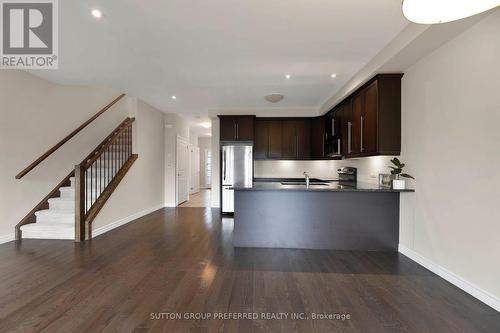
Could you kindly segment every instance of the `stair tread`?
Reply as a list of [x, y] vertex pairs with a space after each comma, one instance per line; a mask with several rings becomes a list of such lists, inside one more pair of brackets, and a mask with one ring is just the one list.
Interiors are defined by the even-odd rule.
[[43, 210], [42, 210], [35, 212], [35, 216], [39, 217], [48, 216], [54, 216], [52, 217], [58, 216], [65, 217], [74, 216], [74, 211], [70, 210], [59, 210], [49, 209], [45, 209]]

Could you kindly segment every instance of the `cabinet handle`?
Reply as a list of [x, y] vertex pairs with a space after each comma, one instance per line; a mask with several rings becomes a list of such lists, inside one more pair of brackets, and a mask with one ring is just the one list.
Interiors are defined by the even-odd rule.
[[341, 154], [341, 140], [340, 137], [337, 141], [337, 154]]
[[298, 146], [299, 142], [298, 140], [298, 136], [296, 134], [295, 139], [296, 147], [295, 151], [296, 150], [295, 154], [297, 158], [299, 155], [299, 150]]
[[332, 118], [332, 137], [336, 136], [335, 135], [335, 118]]
[[361, 116], [361, 120], [360, 133], [361, 144], [360, 145], [360, 151], [362, 152], [364, 151], [363, 140], [364, 123], [364, 118], [365, 117]]
[[238, 137], [237, 128], [237, 123], [234, 123], [234, 134], [236, 141]]
[[351, 138], [352, 134], [352, 122], [348, 122], [348, 153], [349, 155], [352, 151], [352, 147], [351, 146], [352, 142]]
[[268, 136], [268, 146], [267, 153], [267, 157], [270, 157], [271, 153], [271, 136]]

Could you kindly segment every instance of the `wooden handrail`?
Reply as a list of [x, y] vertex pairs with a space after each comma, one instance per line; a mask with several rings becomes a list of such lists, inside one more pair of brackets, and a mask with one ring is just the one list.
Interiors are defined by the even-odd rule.
[[110, 135], [103, 140], [97, 147], [97, 148], [92, 151], [80, 164], [86, 168], [89, 164], [90, 165], [105, 151], [107, 147], [113, 143], [114, 138], [120, 134], [129, 122], [131, 123], [135, 121], [135, 118], [128, 117], [113, 130]]
[[133, 154], [132, 147], [132, 124], [136, 118], [127, 118], [105, 139], [79, 164], [75, 166], [75, 241], [84, 241], [92, 238], [92, 222], [130, 168], [137, 158], [137, 154]]
[[87, 126], [102, 114], [109, 109], [121, 99], [125, 96], [125, 94], [121, 94], [111, 102], [103, 108], [93, 116], [68, 135], [55, 145], [33, 162], [27, 167], [15, 176], [16, 179], [20, 179], [32, 170], [44, 160], [58, 149]]

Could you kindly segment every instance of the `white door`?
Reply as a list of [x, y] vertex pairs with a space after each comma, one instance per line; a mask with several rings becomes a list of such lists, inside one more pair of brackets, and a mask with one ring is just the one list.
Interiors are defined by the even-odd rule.
[[200, 152], [199, 147], [190, 146], [190, 150], [191, 154], [190, 161], [191, 169], [190, 192], [191, 193], [195, 193], [199, 192], [200, 188]]
[[188, 143], [178, 137], [177, 141], [176, 160], [177, 194], [177, 204], [181, 204], [189, 199], [188, 194], [189, 161], [189, 150]]

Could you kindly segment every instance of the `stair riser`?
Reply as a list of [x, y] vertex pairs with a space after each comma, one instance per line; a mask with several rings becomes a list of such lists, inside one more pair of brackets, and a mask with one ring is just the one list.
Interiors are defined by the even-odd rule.
[[72, 201], [63, 201], [49, 202], [49, 208], [50, 210], [61, 211], [74, 211], [75, 207], [75, 202], [74, 200]]

